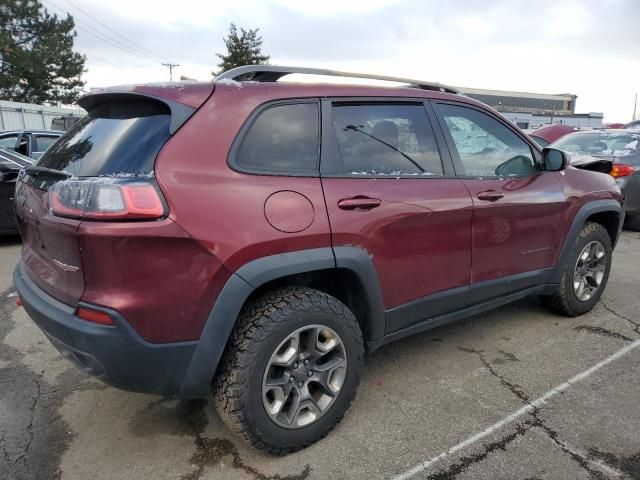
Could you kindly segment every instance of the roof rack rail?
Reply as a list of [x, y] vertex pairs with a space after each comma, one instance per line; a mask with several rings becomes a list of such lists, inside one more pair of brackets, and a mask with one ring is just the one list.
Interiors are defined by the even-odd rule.
[[215, 81], [226, 79], [237, 80], [242, 81], [242, 80], [262, 82], [274, 82], [287, 75], [294, 74], [305, 74], [329, 76], [378, 80], [402, 83], [406, 83], [415, 88], [437, 91], [456, 94], [463, 94], [459, 89], [433, 82], [428, 82], [391, 76], [338, 71], [326, 69], [264, 65], [248, 65], [231, 69], [222, 73], [215, 78]]

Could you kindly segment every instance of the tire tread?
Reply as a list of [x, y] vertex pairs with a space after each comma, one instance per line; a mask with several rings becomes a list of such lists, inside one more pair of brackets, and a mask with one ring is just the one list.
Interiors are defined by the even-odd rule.
[[249, 382], [254, 361], [260, 352], [262, 341], [267, 337], [293, 314], [311, 311], [320, 311], [329, 312], [339, 318], [350, 330], [359, 348], [356, 353], [359, 364], [363, 363], [364, 351], [361, 330], [352, 312], [339, 300], [320, 291], [304, 287], [286, 287], [269, 292], [245, 306], [239, 317], [229, 340], [216, 375], [213, 386], [215, 407], [224, 423], [234, 432], [254, 447], [272, 455], [283, 455], [297, 451], [308, 446], [324, 437], [342, 420], [344, 414], [355, 397], [360, 374], [358, 369], [355, 387], [349, 392], [342, 392], [349, 395], [347, 406], [330, 429], [307, 439], [304, 443], [292, 445], [274, 445], [269, 443], [262, 433], [254, 431], [247, 413]]

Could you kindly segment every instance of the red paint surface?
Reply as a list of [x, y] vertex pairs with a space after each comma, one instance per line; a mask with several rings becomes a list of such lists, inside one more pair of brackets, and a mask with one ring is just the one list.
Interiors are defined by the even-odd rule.
[[[441, 290], [467, 285], [470, 281], [472, 201], [460, 179], [388, 179], [326, 178], [323, 182], [331, 224], [334, 246], [359, 246], [365, 249], [371, 257], [378, 274], [386, 307], [390, 308]], [[383, 200], [380, 206], [368, 211], [342, 210], [336, 205], [341, 198], [363, 195]]]

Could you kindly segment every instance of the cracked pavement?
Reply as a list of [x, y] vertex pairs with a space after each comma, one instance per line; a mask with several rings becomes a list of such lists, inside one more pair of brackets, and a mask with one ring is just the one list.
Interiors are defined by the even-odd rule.
[[389, 479], [435, 457], [529, 405], [527, 413], [436, 462], [411, 478], [448, 480], [517, 479], [640, 479], [640, 375], [640, 348], [632, 350], [542, 403], [536, 399], [640, 338], [640, 234], [626, 231], [618, 244], [608, 287], [601, 302], [587, 315], [569, 320], [547, 312], [536, 299], [529, 299], [386, 346], [367, 359], [358, 396], [342, 423], [324, 440], [299, 453], [276, 459], [253, 451], [226, 430], [207, 401], [184, 402], [119, 391], [85, 375], [62, 358], [12, 298], [11, 271], [18, 258], [20, 246], [16, 239], [0, 239], [0, 479], [173, 479], [188, 480], [227, 479], [286, 480], [321, 479]]

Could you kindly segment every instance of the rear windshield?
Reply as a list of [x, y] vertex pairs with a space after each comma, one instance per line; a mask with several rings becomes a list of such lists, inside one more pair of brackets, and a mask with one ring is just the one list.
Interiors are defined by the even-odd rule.
[[640, 134], [629, 133], [597, 132], [592, 133], [586, 133], [572, 134], [565, 136], [555, 142], [552, 147], [571, 152], [592, 155], [614, 156], [618, 157], [635, 156], [640, 154]]
[[152, 173], [156, 156], [169, 137], [170, 111], [164, 104], [153, 101], [142, 100], [134, 102], [114, 102], [101, 105], [89, 111], [87, 115], [70, 128], [53, 146], [44, 153], [36, 165], [65, 171], [79, 177], [88, 176], [143, 175]]

